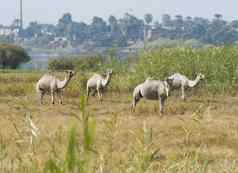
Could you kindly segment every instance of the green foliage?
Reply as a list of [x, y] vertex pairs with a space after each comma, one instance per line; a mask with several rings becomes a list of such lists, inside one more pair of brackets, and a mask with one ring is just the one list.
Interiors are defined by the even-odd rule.
[[[235, 94], [238, 87], [238, 52], [236, 46], [231, 46], [227, 47], [215, 47], [195, 49], [189, 48], [162, 48], [150, 51], [151, 52], [142, 52], [138, 57], [130, 58], [123, 60], [117, 58], [115, 54], [115, 48], [108, 50], [108, 57], [92, 56], [89, 57], [67, 58], [75, 71], [79, 71], [65, 91], [65, 96], [78, 97], [85, 91], [87, 79], [92, 75], [92, 72], [103, 74], [107, 68], [113, 69], [113, 76], [108, 91], [113, 92], [125, 92], [132, 91], [137, 84], [144, 81], [149, 76], [162, 80], [174, 73], [178, 72], [187, 75], [190, 79], [194, 79], [197, 73], [202, 72], [205, 76], [205, 80], [201, 82], [200, 87], [193, 90], [198, 90], [204, 92], [197, 92], [198, 94], [202, 93], [207, 94]], [[17, 75], [13, 73], [0, 76], [0, 82], [6, 83], [0, 89], [0, 95], [6, 95], [19, 96], [34, 92], [33, 84], [40, 76], [40, 74], [28, 73], [30, 74], [24, 73], [25, 77]], [[57, 62], [64, 62], [62, 59]], [[23, 85], [18, 82], [24, 82], [24, 85]], [[14, 87], [12, 87], [12, 82], [14, 82]], [[68, 69], [68, 67], [59, 69]]]
[[56, 162], [51, 159], [48, 161], [47, 162], [44, 169], [44, 173], [63, 173], [63, 171], [56, 163]]
[[104, 62], [104, 60], [102, 56], [98, 55], [93, 55], [95, 56], [84, 56], [77, 58], [74, 59], [73, 62], [75, 64], [75, 68], [79, 71], [95, 71], [99, 70], [102, 66]]
[[93, 168], [91, 164], [95, 150], [93, 149], [95, 134], [96, 125], [96, 121], [90, 117], [86, 111], [86, 98], [83, 94], [80, 96], [80, 100], [79, 107], [81, 112], [81, 116], [83, 128], [82, 130], [83, 138], [83, 144], [79, 146], [79, 144], [77, 141], [77, 131], [75, 127], [73, 128], [69, 131], [68, 140], [68, 144], [66, 153], [65, 158], [64, 160], [50, 159], [47, 162], [45, 166], [44, 171], [46, 173], [66, 173], [73, 172], [88, 173], [92, 172], [92, 168]]
[[189, 78], [194, 79], [197, 73], [201, 72], [205, 75], [205, 79], [203, 89], [207, 89], [208, 93], [221, 93], [228, 92], [232, 89], [237, 89], [238, 85], [238, 52], [236, 47], [221, 47], [219, 48], [216, 47], [212, 48], [201, 49], [183, 48], [163, 48], [147, 53], [146, 52], [141, 54], [138, 65], [136, 67], [135, 73], [131, 74], [131, 81], [135, 84], [142, 81], [149, 76], [159, 79], [164, 79], [173, 73], [178, 72], [188, 76]]
[[136, 141], [136, 145], [135, 146], [132, 150], [134, 158], [132, 163], [136, 172], [140, 173], [149, 172], [149, 171], [151, 168], [151, 167], [156, 160], [159, 160], [159, 149], [154, 149], [152, 148], [153, 142], [153, 133], [152, 129], [147, 127], [146, 123], [144, 122], [143, 126], [137, 134], [135, 134]]
[[48, 69], [53, 70], [59, 70], [74, 69], [80, 71], [90, 71], [88, 70], [95, 71], [97, 70], [102, 66], [103, 62], [103, 58], [100, 56], [97, 55], [93, 56], [89, 56], [71, 57], [67, 57], [52, 59], [50, 60], [48, 65]]
[[24, 49], [20, 47], [14, 45], [6, 44], [0, 44], [0, 67], [5, 69], [6, 68], [10, 68], [15, 69], [22, 63], [24, 63], [30, 61], [30, 58]]
[[73, 127], [70, 131], [69, 136], [68, 149], [67, 147], [66, 159], [67, 167], [69, 171], [73, 171], [74, 167], [76, 163], [76, 144], [77, 146], [76, 139], [76, 129], [74, 128]]
[[56, 59], [51, 59], [48, 64], [48, 69], [53, 70], [65, 70], [72, 69], [70, 70], [74, 69], [74, 67], [72, 58], [58, 58]]
[[146, 23], [149, 24], [153, 21], [153, 17], [152, 14], [148, 14], [150, 13], [146, 14], [145, 14], [144, 18]]
[[[215, 47], [194, 49], [189, 47], [179, 48], [158, 48], [148, 52], [142, 52], [137, 58], [133, 58], [133, 62], [130, 58], [122, 60], [116, 57], [116, 49], [112, 48], [108, 50], [108, 56], [104, 58], [99, 56], [86, 57], [72, 58], [68, 58], [74, 66], [74, 69], [81, 72], [77, 79], [77, 85], [70, 85], [66, 93], [72, 96], [79, 96], [74, 94], [80, 87], [80, 91], [84, 90], [86, 86], [86, 82], [92, 71], [93, 72], [97, 72], [102, 74], [107, 68], [111, 68], [114, 72], [110, 85], [110, 91], [115, 91], [119, 92], [124, 91], [133, 90], [138, 83], [142, 82], [149, 76], [162, 80], [174, 73], [178, 72], [188, 76], [190, 79], [194, 79], [199, 72], [203, 73], [205, 76], [205, 80], [201, 82], [198, 88], [202, 88], [203, 93], [218, 94], [223, 94], [229, 92], [233, 94], [238, 87], [238, 52], [236, 46], [229, 46], [225, 47]], [[90, 74], [86, 73], [90, 71]]]

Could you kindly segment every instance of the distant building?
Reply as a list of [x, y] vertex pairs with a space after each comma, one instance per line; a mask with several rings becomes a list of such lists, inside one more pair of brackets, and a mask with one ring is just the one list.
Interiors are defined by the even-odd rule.
[[55, 48], [53, 49], [58, 48], [66, 48], [69, 44], [69, 42], [67, 38], [65, 37], [55, 37], [54, 40], [53, 40], [49, 42], [49, 47], [51, 48]]

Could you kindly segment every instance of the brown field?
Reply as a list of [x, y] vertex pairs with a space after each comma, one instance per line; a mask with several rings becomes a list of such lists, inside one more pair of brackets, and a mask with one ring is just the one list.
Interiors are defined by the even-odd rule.
[[[164, 116], [160, 116], [159, 111], [159, 104], [154, 101], [149, 101], [141, 100], [138, 105], [134, 114], [130, 112], [131, 93], [127, 92], [108, 92], [101, 104], [96, 97], [91, 97], [85, 111], [90, 117], [90, 121], [95, 121], [96, 123], [93, 145], [95, 151], [91, 159], [89, 172], [111, 173], [124, 172], [175, 172], [200, 173], [204, 172], [229, 173], [238, 172], [238, 97], [234, 96], [209, 96], [201, 95], [191, 96], [184, 102], [174, 94], [166, 101], [166, 108]], [[28, 76], [29, 82], [28, 84], [11, 74], [12, 80], [2, 77], [1, 81], [10, 87], [8, 88], [4, 88], [0, 89], [0, 163], [0, 172], [42, 172], [48, 160], [53, 159], [57, 162], [63, 161], [67, 150], [69, 132], [72, 127], [75, 127], [77, 132], [77, 151], [81, 151], [80, 147], [83, 145], [83, 128], [82, 113], [80, 110], [80, 97], [70, 96], [74, 94], [66, 92], [63, 105], [50, 105], [48, 96], [44, 98], [45, 104], [41, 106], [38, 104], [34, 90], [33, 84], [39, 76], [39, 73], [33, 77]], [[30, 144], [28, 125], [24, 118], [30, 114], [33, 121], [39, 129], [39, 133], [37, 138], [33, 138], [33, 144]], [[11, 92], [15, 91], [22, 86], [27, 86], [30, 88], [22, 93], [8, 94], [8, 91], [12, 88]], [[10, 86], [15, 84], [16, 88], [11, 87]], [[80, 92], [78, 89], [73, 92]]]

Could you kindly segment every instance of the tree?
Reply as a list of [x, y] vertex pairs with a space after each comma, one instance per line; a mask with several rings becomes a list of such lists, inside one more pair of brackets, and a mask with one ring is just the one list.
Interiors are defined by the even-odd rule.
[[228, 34], [226, 37], [225, 35], [231, 31], [227, 32], [225, 32], [229, 30], [228, 25], [227, 27], [227, 22], [222, 19], [222, 15], [220, 14], [216, 14], [215, 13], [214, 18], [211, 23], [210, 23], [206, 33], [206, 36], [204, 41], [208, 43], [216, 44], [217, 45], [226, 43], [228, 41], [224, 40], [224, 39], [228, 38]]
[[[108, 22], [105, 22], [102, 18], [95, 16], [92, 20], [92, 24], [86, 24], [83, 22], [74, 22], [70, 13], [65, 13], [58, 21], [58, 25], [52, 25], [40, 24], [36, 22], [31, 22], [29, 26], [23, 31], [21, 35], [23, 38], [27, 38], [27, 43], [37, 47], [44, 47], [46, 46], [57, 37], [65, 37], [72, 46], [77, 46], [81, 44], [97, 46], [110, 47], [113, 45], [122, 46], [126, 46], [131, 43], [135, 42], [144, 38], [150, 38], [144, 36], [152, 36], [154, 40], [156, 37], [174, 39], [182, 39], [186, 40], [191, 39], [195, 39], [205, 43], [214, 44], [219, 44], [232, 43], [238, 40], [238, 19], [230, 22], [224, 20], [222, 14], [215, 14], [213, 19], [211, 20], [199, 17], [184, 17], [181, 15], [177, 15], [173, 18], [168, 14], [164, 14], [162, 17], [162, 23], [154, 22], [153, 29], [156, 32], [151, 33], [153, 18], [152, 14], [145, 14], [144, 19], [141, 19], [131, 14], [127, 13], [121, 18], [117, 18], [112, 15], [108, 18]], [[13, 34], [8, 36], [1, 36], [0, 41], [8, 43], [12, 43], [16, 40]], [[12, 26], [14, 29], [18, 24], [17, 19]]]
[[63, 15], [61, 19], [59, 19], [59, 23], [68, 24], [72, 23], [72, 17], [71, 13], [67, 13], [63, 14]]
[[48, 64], [48, 69], [51, 70], [73, 70], [74, 68], [73, 59], [71, 58], [58, 58], [56, 59], [51, 59]]
[[220, 14], [214, 14], [215, 21], [216, 20], [220, 20], [224, 17]]
[[119, 20], [119, 24], [122, 32], [126, 40], [136, 41], [136, 40], [140, 39], [142, 40], [144, 36], [144, 24], [143, 20], [139, 19], [132, 15], [128, 13], [126, 13], [123, 18]]
[[147, 25], [148, 25], [153, 21], [153, 17], [152, 14], [148, 14], [150, 13], [146, 14], [145, 14], [144, 18]]
[[238, 20], [233, 20], [230, 24], [231, 27], [237, 29], [238, 29]]
[[188, 16], [187, 16], [183, 22], [184, 29], [183, 34], [183, 39], [192, 39], [193, 37], [193, 27], [194, 23], [192, 19], [192, 17]]
[[160, 21], [155, 21], [154, 24], [154, 28], [156, 29], [160, 29], [162, 27], [160, 23], [158, 22]]
[[78, 23], [77, 22], [73, 22], [72, 25], [71, 32], [73, 44], [76, 44], [77, 45], [82, 43], [90, 37], [89, 30], [89, 26], [86, 24], [82, 22]]
[[172, 21], [171, 16], [168, 14], [164, 14], [162, 17], [162, 25], [165, 27], [171, 27]]
[[111, 15], [108, 20], [110, 27], [110, 31], [113, 32], [113, 31], [117, 26], [118, 23], [116, 17], [115, 17]]
[[92, 41], [94, 41], [95, 42], [97, 46], [105, 46], [110, 44], [111, 43], [107, 40], [109, 39], [107, 32], [108, 34], [109, 28], [106, 23], [102, 18], [98, 17], [93, 17], [92, 24], [91, 22], [90, 29], [90, 33]]
[[0, 47], [0, 67], [4, 69], [7, 68], [15, 69], [22, 63], [24, 63], [30, 61], [30, 58], [24, 49], [20, 47], [12, 45], [6, 44], [1, 44]]
[[108, 28], [107, 29], [107, 25], [105, 21], [100, 17], [93, 17], [92, 23], [91, 25], [91, 29], [92, 33], [95, 33], [106, 32]]
[[120, 46], [125, 46], [126, 44], [126, 42], [125, 37], [124, 37], [119, 24], [118, 20], [116, 19], [117, 18], [111, 15], [108, 20], [109, 24], [110, 31], [109, 35], [110, 33], [111, 45], [109, 46], [112, 46], [112, 44]]
[[60, 18], [57, 25], [58, 31], [58, 35], [60, 36], [67, 37], [67, 39], [72, 40], [72, 24], [73, 26], [72, 15], [70, 13], [66, 13], [64, 14], [63, 14], [62, 18]]
[[193, 21], [193, 32], [192, 30], [193, 34], [193, 37], [197, 39], [204, 40], [204, 38], [210, 25], [210, 21], [206, 19], [199, 17], [195, 17]]

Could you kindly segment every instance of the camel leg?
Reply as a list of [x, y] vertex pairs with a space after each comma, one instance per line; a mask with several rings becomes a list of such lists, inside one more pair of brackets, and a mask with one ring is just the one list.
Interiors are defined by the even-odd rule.
[[102, 102], [102, 92], [99, 88], [98, 91], [99, 100]]
[[55, 95], [54, 91], [51, 91], [51, 103], [54, 104], [54, 93]]
[[135, 112], [135, 108], [137, 103], [139, 100], [140, 99], [133, 98], [133, 100], [131, 106], [131, 112]]
[[97, 91], [97, 92], [99, 100], [100, 100], [100, 92], [98, 88]]
[[86, 91], [87, 93], [86, 97], [87, 95], [86, 102], [88, 102], [90, 92], [90, 88], [87, 87], [87, 91]]
[[100, 92], [100, 98], [101, 96], [100, 100], [102, 101], [103, 99], [103, 95], [101, 90]]
[[43, 103], [43, 99], [44, 93], [42, 92], [40, 92], [40, 102], [41, 106]]
[[162, 115], [164, 112], [164, 106], [166, 98], [167, 97], [161, 96], [159, 97], [160, 105], [160, 114]]
[[135, 112], [135, 108], [137, 103], [139, 102], [140, 98], [139, 96], [135, 96], [134, 98], [133, 96], [133, 100], [131, 106], [131, 112]]
[[133, 99], [131, 106], [131, 112], [135, 112], [135, 110], [136, 102], [134, 98]]
[[63, 95], [62, 91], [58, 91], [60, 92], [57, 92], [59, 101], [59, 105], [60, 104], [64, 103], [62, 101], [62, 93]]
[[181, 95], [182, 100], [185, 100], [185, 89], [183, 85], [181, 88], [182, 97]]
[[99, 99], [99, 101], [102, 101], [102, 92], [100, 88], [101, 87], [97, 87], [97, 91]]

